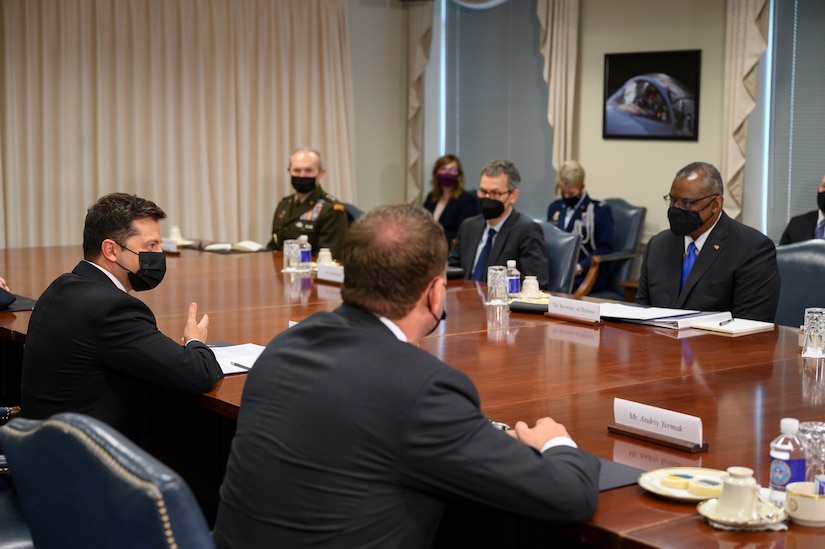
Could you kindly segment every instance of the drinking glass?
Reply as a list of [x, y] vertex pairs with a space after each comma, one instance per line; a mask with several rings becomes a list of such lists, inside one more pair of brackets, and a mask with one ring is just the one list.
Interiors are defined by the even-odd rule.
[[799, 423], [798, 437], [802, 444], [805, 455], [806, 463], [806, 481], [813, 481], [816, 474], [825, 474], [825, 422], [808, 421]]
[[802, 357], [817, 358], [825, 358], [825, 308], [805, 308], [804, 327], [804, 339], [802, 353]]
[[506, 268], [503, 266], [489, 266], [487, 274], [487, 304], [502, 304], [509, 305], [508, 292], [508, 287], [506, 273]]
[[283, 241], [283, 272], [297, 272], [300, 262], [300, 251], [298, 241], [294, 239], [289, 239]]

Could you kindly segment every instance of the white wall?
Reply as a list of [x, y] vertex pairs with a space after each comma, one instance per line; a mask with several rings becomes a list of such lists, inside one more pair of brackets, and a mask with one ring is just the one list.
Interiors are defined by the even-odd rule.
[[[666, 207], [661, 198], [667, 192], [677, 170], [694, 160], [721, 163], [725, 2], [717, 0], [582, 0], [580, 18], [580, 74], [577, 90], [575, 153], [587, 171], [587, 185], [593, 196], [603, 198], [620, 196], [632, 203], [648, 207], [644, 240], [667, 227]], [[358, 204], [366, 208], [384, 203], [402, 201], [404, 197], [406, 86], [405, 78], [406, 48], [404, 6], [397, 0], [350, 0], [349, 20], [355, 93]], [[605, 53], [702, 49], [699, 124], [699, 140], [695, 142], [671, 141], [602, 140], [603, 78]]]
[[[592, 195], [599, 198], [622, 197], [634, 204], [648, 206], [644, 240], [668, 226], [665, 205], [661, 197], [667, 193], [677, 170], [693, 161], [707, 161], [719, 167], [722, 154], [722, 125], [725, 2], [715, 0], [582, 0], [580, 17], [580, 76], [577, 89], [578, 109], [575, 126], [579, 129], [574, 146], [580, 161], [587, 171], [586, 183]], [[699, 139], [695, 142], [672, 141], [602, 140], [603, 85], [605, 53], [702, 49], [699, 103]]]

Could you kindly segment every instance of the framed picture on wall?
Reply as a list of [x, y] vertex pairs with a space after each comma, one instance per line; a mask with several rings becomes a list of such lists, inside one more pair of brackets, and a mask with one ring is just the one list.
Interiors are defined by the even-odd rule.
[[698, 141], [698, 135], [701, 50], [606, 54], [604, 72], [604, 96], [603, 139], [645, 139]]

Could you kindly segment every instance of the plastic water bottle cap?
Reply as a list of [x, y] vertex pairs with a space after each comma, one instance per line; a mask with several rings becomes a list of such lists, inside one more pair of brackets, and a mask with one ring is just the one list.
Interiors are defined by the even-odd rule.
[[799, 426], [799, 420], [795, 418], [782, 418], [780, 424], [780, 431], [784, 434], [789, 434], [794, 435], [798, 432]]
[[306, 235], [300, 235], [298, 239], [300, 241], [298, 242], [304, 243], [308, 241], [308, 236]]
[[514, 260], [507, 260], [507, 268], [515, 268], [516, 264], [516, 261]]

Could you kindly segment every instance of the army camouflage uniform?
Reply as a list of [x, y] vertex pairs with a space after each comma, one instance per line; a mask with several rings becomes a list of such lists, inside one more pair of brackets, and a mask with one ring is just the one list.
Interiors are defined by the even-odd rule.
[[269, 241], [267, 248], [280, 250], [285, 239], [296, 239], [303, 234], [307, 234], [315, 256], [320, 248], [330, 248], [332, 256], [337, 259], [340, 255], [344, 235], [349, 225], [348, 217], [343, 204], [334, 196], [324, 191], [319, 184], [315, 188], [303, 202], [299, 201], [294, 193], [281, 200], [274, 213], [272, 228], [273, 238]]

